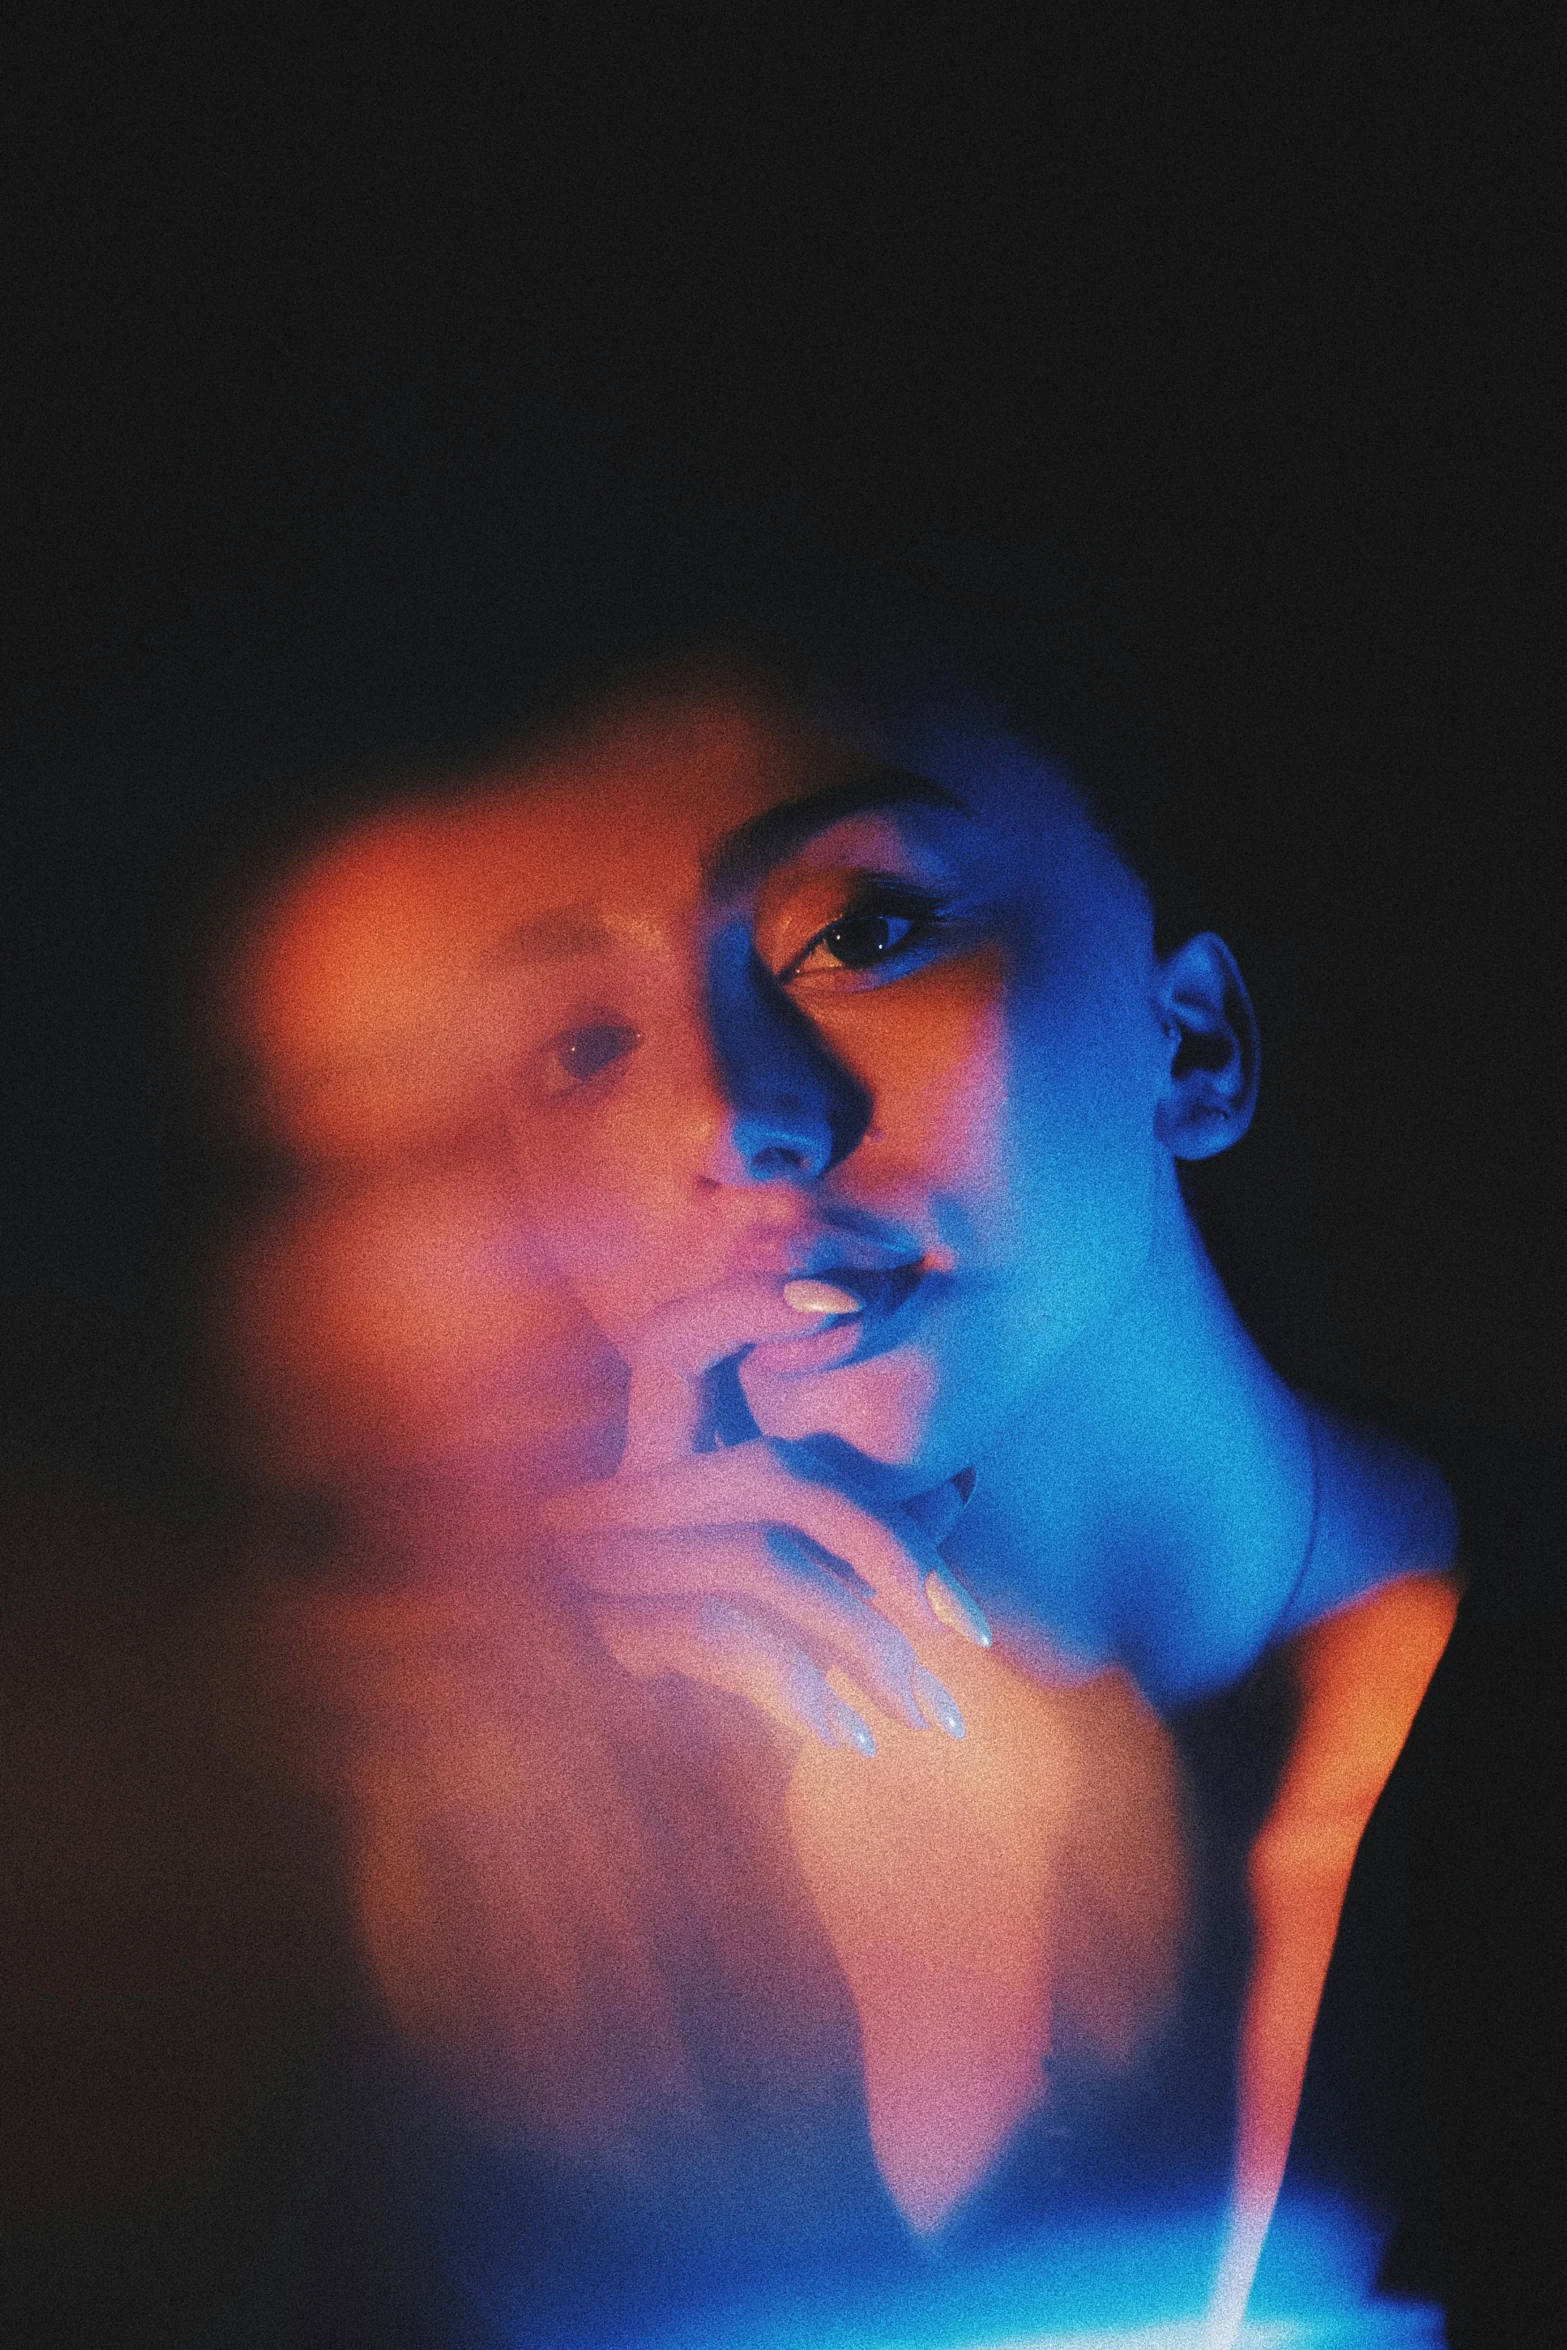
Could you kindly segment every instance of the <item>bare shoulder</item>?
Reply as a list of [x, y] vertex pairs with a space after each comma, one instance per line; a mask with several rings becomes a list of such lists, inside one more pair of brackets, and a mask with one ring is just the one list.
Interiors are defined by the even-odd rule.
[[1317, 1530], [1308, 1572], [1295, 1601], [1286, 1643], [1301, 1708], [1291, 1749], [1259, 1851], [1262, 1861], [1295, 1867], [1304, 1848], [1323, 1858], [1323, 1838], [1346, 1874], [1362, 1829], [1394, 1765], [1453, 1629], [1461, 1590], [1456, 1503], [1442, 1473], [1426, 1455], [1381, 1429], [1311, 1401], [1319, 1477]]
[[1306, 1397], [1317, 1459], [1318, 1493], [1315, 1534], [1308, 1569], [1290, 1610], [1290, 1630], [1297, 1631], [1385, 1586], [1414, 1576], [1440, 1578], [1458, 1587], [1459, 1516], [1451, 1490], [1437, 1465], [1412, 1445], [1371, 1424]]

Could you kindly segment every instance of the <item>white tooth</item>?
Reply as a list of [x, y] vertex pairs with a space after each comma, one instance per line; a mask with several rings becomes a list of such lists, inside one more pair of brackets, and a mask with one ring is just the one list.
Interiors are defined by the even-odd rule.
[[800, 1313], [822, 1315], [857, 1314], [864, 1310], [864, 1301], [851, 1292], [825, 1281], [807, 1278], [786, 1281], [782, 1290], [783, 1300], [790, 1308]]

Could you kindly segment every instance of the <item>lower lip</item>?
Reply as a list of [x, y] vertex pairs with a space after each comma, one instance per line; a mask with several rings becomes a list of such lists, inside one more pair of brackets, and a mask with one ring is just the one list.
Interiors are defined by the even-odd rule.
[[834, 1368], [878, 1343], [884, 1343], [888, 1334], [913, 1321], [929, 1291], [931, 1277], [923, 1270], [912, 1286], [892, 1304], [880, 1306], [869, 1302], [859, 1314], [827, 1318], [824, 1326], [796, 1339], [762, 1341], [752, 1347], [746, 1359], [748, 1365], [778, 1376], [804, 1375]]

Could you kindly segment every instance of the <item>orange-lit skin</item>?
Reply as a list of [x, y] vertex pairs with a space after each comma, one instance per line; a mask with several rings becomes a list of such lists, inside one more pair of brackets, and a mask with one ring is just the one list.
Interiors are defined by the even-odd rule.
[[1246, 2300], [1284, 2173], [1312, 2032], [1356, 1852], [1452, 1630], [1459, 1595], [1451, 1576], [1406, 1575], [1312, 1625], [1293, 1643], [1301, 1705], [1294, 1744], [1275, 1799], [1250, 1855], [1249, 1882], [1257, 1941], [1238, 2050], [1239, 2114], [1231, 2225], [1210, 2308], [1204, 2350], [1227, 2350], [1244, 2317]]
[[[737, 687], [669, 688], [442, 798], [406, 800], [326, 846], [255, 911], [228, 965], [220, 1019], [252, 1071], [254, 1117], [305, 1175], [235, 1246], [225, 1295], [230, 1354], [274, 1473], [354, 1494], [367, 1526], [399, 1527], [416, 1581], [498, 1591], [539, 1548], [535, 1505], [555, 1487], [554, 1555], [580, 1577], [605, 1644], [635, 1674], [708, 1680], [807, 1730], [789, 1797], [794, 1846], [859, 2014], [872, 2138], [888, 2186], [916, 2228], [932, 2229], [985, 2174], [1041, 2092], [1058, 2009], [1113, 2069], [1168, 2012], [1183, 1929], [1182, 1787], [1159, 1709], [1235, 1679], [1255, 1661], [1291, 1592], [1318, 1504], [1310, 1579], [1298, 1602], [1301, 1726], [1251, 1873], [1260, 1940], [1243, 2030], [1236, 2225], [1215, 2305], [1213, 2343], [1234, 2331], [1283, 2164], [1310, 2027], [1354, 1849], [1451, 1624], [1451, 1511], [1433, 1471], [1389, 1444], [1335, 1433], [1268, 1371], [1231, 1313], [1181, 1207], [1173, 1162], [1218, 1147], [1200, 1077], [1176, 1075], [1176, 1035], [1220, 1034], [1222, 961], [1156, 957], [1146, 901], [1060, 780], [1018, 751], [919, 770], [965, 783], [967, 812], [856, 813], [824, 830], [728, 903], [703, 896], [704, 859], [734, 827], [840, 779], [865, 753]], [[854, 1449], [862, 1506], [905, 1534], [900, 1504], [977, 1463], [981, 1488], [947, 1553], [993, 1615], [998, 1647], [970, 1648], [920, 1608], [918, 1578], [875, 1585], [862, 1621], [939, 1677], [968, 1725], [960, 1744], [897, 1709], [853, 1644], [824, 1661], [770, 1584], [770, 1607], [828, 1692], [813, 1720], [751, 1642], [757, 1603], [695, 1497], [739, 1462], [690, 1450], [700, 1372], [745, 1343], [745, 1395], [765, 1438], [786, 1445], [825, 1434]], [[874, 986], [804, 969], [783, 983], [827, 1058], [865, 1089], [869, 1122], [854, 1150], [825, 1171], [763, 1178], [746, 1158], [714, 1036], [709, 957], [721, 926], [741, 920], [767, 970], [786, 975], [867, 869], [950, 889], [980, 911], [940, 955]], [[895, 1231], [950, 1283], [903, 1344], [813, 1372], [772, 1294], [834, 1217]], [[404, 1850], [382, 1816], [363, 1884], [370, 1943], [406, 2015], [437, 1955], [398, 1921]], [[582, 1084], [563, 1085], [556, 1040], [623, 1020], [637, 1041]], [[1063, 1915], [1063, 1884], [1099, 1883], [1097, 1945]], [[875, 1761], [847, 1749], [845, 1706], [877, 1710]], [[709, 1296], [724, 1340], [668, 1337]], [[519, 930], [552, 917], [553, 951], [519, 961]], [[603, 1483], [619, 1440], [627, 1365], [631, 1428], [620, 1476]], [[721, 1642], [696, 1601], [733, 1590]], [[656, 1480], [690, 1512], [650, 1517]], [[1114, 1821], [1093, 1789], [1139, 1791]], [[606, 943], [579, 947], [588, 904]]]
[[[529, 1279], [518, 1250], [514, 1198], [494, 1155], [476, 1146], [448, 1162], [318, 1170], [302, 1190], [252, 1216], [231, 1247], [225, 1280], [229, 1350], [242, 1369], [243, 1408], [235, 1414], [234, 1444], [272, 1480], [348, 1500], [364, 1541], [408, 1551], [427, 1578], [446, 1554], [447, 1542], [419, 1542], [418, 1525], [432, 1520], [452, 1536], [454, 1509], [475, 1539], [486, 1524], [488, 1548], [511, 1555], [523, 1506], [576, 1462], [585, 1477], [609, 1465], [624, 1382], [619, 1366], [560, 1285]], [[470, 1580], [478, 1560], [470, 1542], [461, 1574]]]

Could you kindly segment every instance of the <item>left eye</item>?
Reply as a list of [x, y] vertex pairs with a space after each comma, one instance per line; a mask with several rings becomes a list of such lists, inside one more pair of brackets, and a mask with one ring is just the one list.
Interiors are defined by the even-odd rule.
[[939, 909], [921, 904], [900, 906], [883, 901], [853, 906], [817, 933], [779, 976], [784, 981], [843, 973], [870, 975], [887, 966], [901, 963], [909, 954], [921, 947], [939, 926]]
[[867, 910], [848, 914], [827, 927], [818, 937], [796, 968], [807, 968], [818, 963], [818, 958], [829, 958], [845, 969], [864, 970], [887, 958], [912, 935], [916, 925], [910, 916], [893, 912]]
[[563, 1033], [543, 1050], [537, 1074], [538, 1089], [547, 1097], [558, 1097], [578, 1090], [633, 1052], [640, 1041], [639, 1033], [628, 1023], [605, 1019]]

